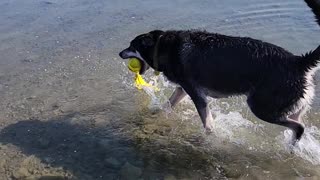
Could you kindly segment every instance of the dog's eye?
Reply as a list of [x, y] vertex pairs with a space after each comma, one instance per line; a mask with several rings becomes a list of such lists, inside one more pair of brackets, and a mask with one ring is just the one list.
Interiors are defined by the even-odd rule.
[[130, 52], [131, 51], [135, 51], [135, 49], [131, 44], [129, 47]]
[[142, 39], [142, 45], [146, 47], [149, 47], [154, 45], [153, 39], [150, 37], [146, 37]]

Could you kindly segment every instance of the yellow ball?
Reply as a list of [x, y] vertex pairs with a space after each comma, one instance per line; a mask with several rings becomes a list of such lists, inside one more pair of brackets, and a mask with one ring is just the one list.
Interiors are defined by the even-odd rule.
[[128, 66], [129, 69], [134, 72], [139, 72], [141, 68], [141, 65], [140, 60], [139, 60], [136, 58], [130, 58]]

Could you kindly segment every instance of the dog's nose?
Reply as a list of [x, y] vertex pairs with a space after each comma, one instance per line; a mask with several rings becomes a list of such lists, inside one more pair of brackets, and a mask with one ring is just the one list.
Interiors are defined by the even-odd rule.
[[120, 57], [123, 58], [123, 52], [122, 50], [119, 54]]
[[129, 54], [130, 54], [130, 50], [127, 49], [129, 48], [125, 49], [119, 53], [119, 55], [122, 59], [126, 59], [130, 57]]
[[119, 55], [122, 59], [126, 59], [129, 58], [128, 53], [129, 52], [128, 48], [126, 49], [125, 49], [119, 53]]

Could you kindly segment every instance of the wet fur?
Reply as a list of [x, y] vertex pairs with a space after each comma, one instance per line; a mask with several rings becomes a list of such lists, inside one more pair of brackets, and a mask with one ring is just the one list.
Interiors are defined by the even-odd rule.
[[[278, 46], [258, 40], [246, 37], [234, 37], [202, 31], [164, 31], [156, 30], [145, 34], [139, 35], [131, 42], [130, 47], [121, 52], [120, 55], [123, 59], [129, 58], [128, 52], [134, 52], [140, 56], [139, 59], [144, 63], [146, 67], [150, 66], [154, 69], [161, 72], [171, 81], [179, 85], [183, 89], [177, 89], [170, 100], [176, 104], [187, 94], [191, 97], [198, 111], [204, 126], [207, 129], [211, 129], [212, 124], [208, 121], [212, 120], [207, 101], [207, 96], [218, 98], [244, 94], [248, 97], [247, 102], [253, 113], [259, 118], [270, 123], [281, 125], [290, 128], [294, 133], [293, 142], [300, 139], [303, 133], [304, 129], [303, 125], [299, 122], [301, 117], [311, 105], [314, 94], [314, 88], [313, 77], [320, 58], [320, 45], [316, 50], [301, 56], [297, 56]], [[318, 0], [305, 0], [314, 13], [320, 26], [320, 4]]]

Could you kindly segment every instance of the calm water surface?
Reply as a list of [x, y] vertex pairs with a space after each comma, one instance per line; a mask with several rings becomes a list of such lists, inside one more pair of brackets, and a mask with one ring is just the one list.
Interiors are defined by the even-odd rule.
[[[155, 93], [149, 90], [137, 91], [132, 84], [133, 75], [127, 70], [125, 62], [118, 57], [118, 52], [129, 45], [129, 41], [137, 35], [156, 29], [204, 29], [208, 31], [237, 36], [249, 36], [277, 44], [297, 54], [301, 54], [316, 48], [320, 43], [320, 29], [314, 21], [312, 14], [302, 0], [281, 0], [203, 1], [181, 0], [174, 1], [110, 0], [59, 0], [37, 1], [1, 0], [0, 5], [0, 158], [0, 175], [3, 179], [51, 177], [88, 180], [94, 179], [283, 179], [320, 178], [320, 97], [319, 86], [312, 110], [305, 116], [306, 132], [299, 144], [290, 151], [288, 144], [291, 131], [261, 121], [252, 116], [245, 103], [245, 97], [217, 100], [211, 100], [211, 108], [215, 118], [215, 130], [213, 135], [208, 136], [204, 134], [200, 120], [189, 98], [171, 112], [166, 111], [154, 116], [151, 111], [167, 100], [174, 87], [161, 76], [157, 80], [162, 91]], [[146, 79], [153, 80], [151, 71]], [[318, 74], [315, 81], [320, 81]]]

